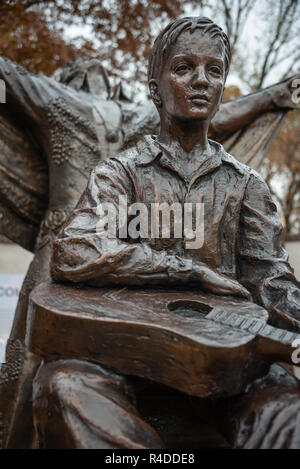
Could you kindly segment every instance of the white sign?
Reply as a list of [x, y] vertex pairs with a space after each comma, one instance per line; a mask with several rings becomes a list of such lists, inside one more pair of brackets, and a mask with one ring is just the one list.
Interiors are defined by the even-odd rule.
[[17, 304], [19, 294], [24, 278], [24, 274], [0, 274], [0, 363], [4, 361], [6, 343], [9, 337], [13, 321], [15, 309]]

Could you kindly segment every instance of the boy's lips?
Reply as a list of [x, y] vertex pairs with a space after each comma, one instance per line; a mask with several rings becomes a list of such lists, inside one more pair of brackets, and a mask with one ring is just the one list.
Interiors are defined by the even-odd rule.
[[210, 100], [207, 95], [203, 94], [196, 94], [198, 95], [194, 95], [189, 98], [190, 101], [201, 104], [206, 103], [210, 103]]

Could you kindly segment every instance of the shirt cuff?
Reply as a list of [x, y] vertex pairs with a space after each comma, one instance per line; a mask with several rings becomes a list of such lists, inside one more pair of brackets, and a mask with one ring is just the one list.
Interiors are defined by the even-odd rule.
[[190, 277], [192, 273], [193, 269], [193, 264], [192, 260], [188, 259], [183, 259], [178, 256], [168, 256], [168, 274], [169, 278], [173, 279], [188, 280]]

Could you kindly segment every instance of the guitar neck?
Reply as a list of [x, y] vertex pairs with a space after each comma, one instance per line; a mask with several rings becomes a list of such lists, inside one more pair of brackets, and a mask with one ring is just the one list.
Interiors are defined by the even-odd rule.
[[258, 346], [260, 351], [265, 357], [271, 361], [283, 361], [287, 363], [294, 364], [292, 360], [292, 355], [296, 348], [300, 346], [300, 334], [286, 330], [280, 329], [265, 323], [265, 321], [255, 318], [245, 318], [240, 314], [218, 310], [214, 310], [206, 316], [206, 318], [231, 327], [239, 329], [257, 336], [258, 340]]

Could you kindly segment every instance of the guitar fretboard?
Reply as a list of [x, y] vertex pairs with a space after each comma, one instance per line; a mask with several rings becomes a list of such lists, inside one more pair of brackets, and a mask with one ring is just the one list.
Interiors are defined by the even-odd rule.
[[289, 331], [277, 328], [267, 324], [265, 321], [255, 318], [246, 318], [240, 314], [232, 312], [219, 310], [213, 310], [205, 316], [206, 318], [225, 325], [245, 331], [254, 335], [260, 335], [267, 338], [275, 340], [295, 348], [294, 344], [297, 340], [299, 347], [300, 341], [300, 335], [294, 332]]

